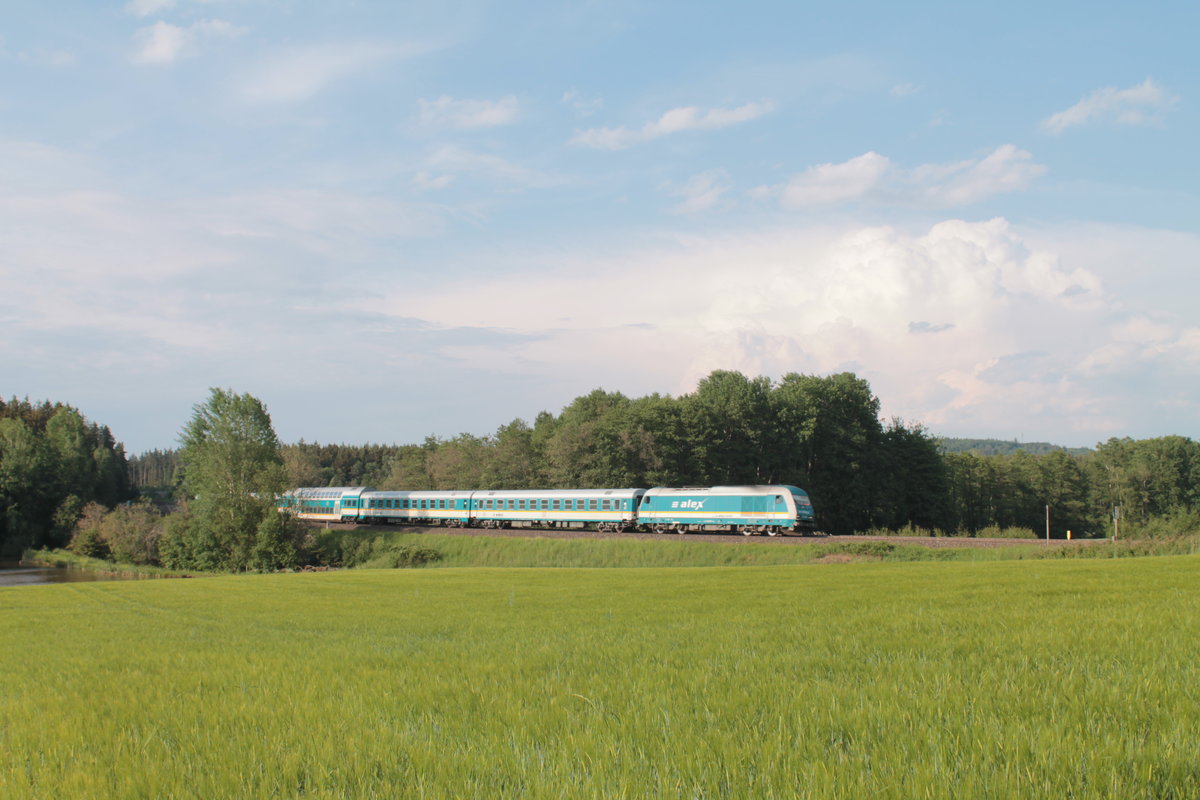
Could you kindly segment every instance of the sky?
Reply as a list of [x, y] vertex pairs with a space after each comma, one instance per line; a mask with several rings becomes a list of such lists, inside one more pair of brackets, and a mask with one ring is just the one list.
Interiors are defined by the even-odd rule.
[[180, 429], [213, 386], [251, 393], [267, 403], [281, 441], [407, 443], [465, 432], [483, 435], [518, 417], [529, 421], [599, 387], [628, 395], [685, 394], [716, 368], [771, 377], [851, 371], [870, 382], [886, 416], [924, 425], [932, 434], [1090, 446], [1113, 437], [1200, 436], [1200, 58], [1195, 47], [1200, 3], [737, 2], [304, 2], [289, 0], [5, 0], [0, 45], [0, 395], [67, 402], [110, 428], [131, 453], [176, 446]]

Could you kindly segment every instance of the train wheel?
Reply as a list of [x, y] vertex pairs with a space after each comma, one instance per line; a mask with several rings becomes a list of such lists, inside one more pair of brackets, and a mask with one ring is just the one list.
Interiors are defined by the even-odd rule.
[[774, 537], [779, 535], [779, 529], [772, 527], [773, 528], [768, 528], [766, 532], [768, 536]]
[[741, 530], [742, 535], [747, 536], [751, 536], [754, 532], [752, 526], [743, 526]]

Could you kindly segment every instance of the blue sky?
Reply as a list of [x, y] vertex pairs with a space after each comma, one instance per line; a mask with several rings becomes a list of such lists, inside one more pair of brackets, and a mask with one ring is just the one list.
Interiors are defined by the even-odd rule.
[[933, 433], [1090, 445], [1110, 437], [1200, 434], [1200, 179], [1196, 3], [679, 3], [289, 2], [285, 0], [136, 0], [112, 3], [7, 1], [0, 36], [0, 394], [68, 401], [111, 428], [131, 452], [174, 446], [179, 429], [211, 385], [252, 393], [267, 402], [283, 441], [414, 442], [429, 434], [487, 433], [518, 416], [529, 420], [599, 386], [630, 395], [686, 393], [713, 368], [769, 376], [851, 370], [870, 381], [887, 415], [925, 424]]

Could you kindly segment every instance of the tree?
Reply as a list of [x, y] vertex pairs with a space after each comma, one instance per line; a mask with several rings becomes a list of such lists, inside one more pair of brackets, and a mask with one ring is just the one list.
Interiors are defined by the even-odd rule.
[[880, 494], [879, 479], [883, 430], [879, 417], [880, 402], [872, 393], [867, 381], [849, 372], [821, 377], [793, 374], [785, 375], [770, 395], [775, 418], [776, 480], [805, 488], [813, 498], [823, 528], [828, 532], [842, 533], [869, 528], [880, 517]]
[[717, 370], [700, 381], [695, 392], [681, 399], [685, 422], [692, 445], [692, 465], [695, 471], [692, 480], [697, 483], [722, 484], [751, 484], [767, 482], [769, 469], [766, 450], [772, 418], [770, 406], [771, 381], [765, 377], [750, 379], [738, 372]]
[[256, 566], [256, 554], [271, 548], [258, 535], [264, 519], [275, 513], [275, 497], [285, 488], [286, 476], [277, 439], [267, 410], [259, 400], [250, 395], [214, 388], [205, 403], [194, 406], [193, 415], [181, 433], [179, 457], [183, 488], [191, 499], [192, 522], [187, 531], [196, 538], [209, 541], [216, 550], [215, 559], [225, 569], [242, 570]]

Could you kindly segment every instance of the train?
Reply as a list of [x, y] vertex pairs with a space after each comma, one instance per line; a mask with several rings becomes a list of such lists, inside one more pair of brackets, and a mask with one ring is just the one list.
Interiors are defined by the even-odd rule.
[[615, 533], [637, 531], [663, 533], [726, 531], [752, 535], [806, 534], [816, 532], [816, 517], [810, 498], [804, 490], [789, 484], [668, 488], [435, 491], [378, 491], [368, 487], [302, 487], [278, 496], [278, 510], [303, 520], [367, 524], [443, 525], [447, 527], [592, 529]]

